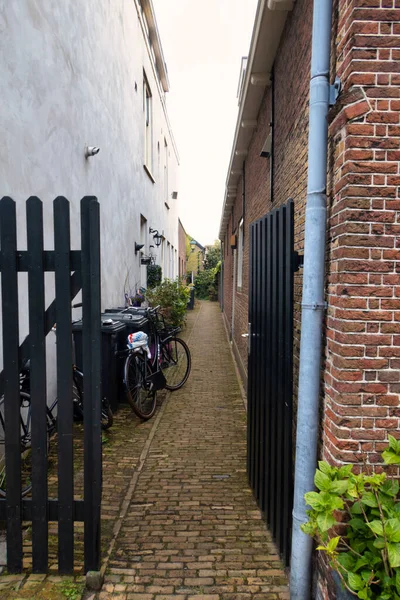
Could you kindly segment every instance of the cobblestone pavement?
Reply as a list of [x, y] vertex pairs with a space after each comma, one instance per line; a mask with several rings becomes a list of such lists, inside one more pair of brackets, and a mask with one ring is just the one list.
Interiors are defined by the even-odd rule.
[[217, 303], [202, 302], [199, 309], [189, 316], [193, 326], [187, 335], [192, 355], [192, 369], [190, 377], [184, 388], [169, 395], [154, 421], [150, 437], [142, 453], [141, 472], [134, 477], [121, 511], [123, 516], [117, 527], [112, 549], [108, 558], [104, 585], [97, 599], [142, 600], [266, 600], [289, 598], [287, 580], [274, 545], [266, 529], [247, 483], [245, 466], [246, 452], [246, 419], [244, 406], [222, 320]]
[[[261, 518], [246, 479], [245, 465], [246, 443], [246, 420], [244, 407], [219, 308], [216, 303], [202, 302], [188, 314], [188, 324], [183, 335], [190, 345], [193, 363], [190, 377], [183, 389], [169, 394], [159, 394], [157, 413], [148, 423], [137, 419], [126, 405], [116, 413], [113, 427], [106, 433], [103, 448], [102, 549], [105, 581], [97, 600], [112, 598], [123, 600], [263, 600], [289, 598], [287, 581], [274, 546]], [[0, 600], [47, 599], [80, 598], [84, 584], [83, 569], [82, 524], [76, 524], [75, 577], [57, 577], [57, 523], [51, 523], [49, 544], [50, 562], [49, 576], [30, 575], [31, 565], [30, 530], [27, 528], [24, 544], [24, 574], [0, 576]], [[75, 495], [81, 497], [83, 480], [81, 442], [81, 425], [76, 427], [75, 466]], [[56, 439], [52, 444], [51, 470], [49, 476], [49, 491], [56, 495]], [[85, 597], [94, 600], [94, 592], [86, 592]]]

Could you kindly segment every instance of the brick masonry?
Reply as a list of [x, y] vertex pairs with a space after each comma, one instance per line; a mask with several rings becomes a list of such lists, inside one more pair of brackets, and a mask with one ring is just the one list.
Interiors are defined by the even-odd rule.
[[187, 235], [185, 230], [180, 220], [178, 220], [178, 256], [179, 272], [179, 276], [182, 277], [186, 275], [187, 268], [186, 267], [187, 258], [186, 257], [186, 241]]
[[[321, 433], [320, 456], [333, 463], [366, 463], [373, 468], [380, 469], [380, 456], [389, 432], [399, 437], [400, 351], [400, 170], [400, 0], [335, 0], [332, 33], [331, 81], [339, 75], [343, 88], [338, 101], [329, 114], [327, 251], [326, 256], [326, 298], [329, 306], [325, 320], [324, 351], [321, 373]], [[298, 0], [288, 17], [274, 64], [275, 103], [273, 201], [270, 188], [270, 160], [258, 157], [268, 131], [270, 116], [271, 88], [267, 88], [245, 164], [245, 205], [244, 284], [242, 290], [233, 290], [233, 254], [225, 247], [225, 290], [224, 305], [228, 327], [232, 322], [232, 293], [235, 297], [233, 344], [245, 365], [247, 348], [239, 334], [247, 330], [249, 247], [248, 231], [250, 223], [291, 197], [295, 200], [295, 249], [302, 252], [303, 246], [307, 175], [308, 97], [312, 11], [312, 1]], [[301, 275], [297, 273], [295, 281], [294, 329], [295, 397], [297, 389], [300, 329]], [[225, 237], [225, 242], [235, 229], [242, 212], [242, 196], [239, 188]], [[334, 597], [334, 593], [321, 585], [318, 597]]]

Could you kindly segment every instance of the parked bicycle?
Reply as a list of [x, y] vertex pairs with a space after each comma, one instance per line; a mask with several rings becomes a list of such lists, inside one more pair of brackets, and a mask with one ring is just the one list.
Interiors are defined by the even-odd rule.
[[[20, 374], [20, 436], [21, 458], [21, 486], [22, 496], [27, 495], [31, 489], [31, 417], [32, 411], [30, 391], [30, 361], [26, 360], [23, 364]], [[84, 409], [83, 372], [74, 364], [72, 370], [73, 385], [72, 390], [73, 416], [75, 421], [83, 421]], [[4, 397], [0, 397], [0, 497], [5, 497], [6, 493], [5, 448], [5, 438]], [[46, 407], [47, 443], [49, 451], [50, 440], [57, 430], [57, 410], [58, 398], [55, 398], [52, 404]], [[103, 430], [109, 429], [113, 423], [113, 414], [107, 398], [102, 398], [101, 417], [101, 426]], [[75, 308], [82, 306], [78, 303]]]
[[166, 326], [159, 306], [154, 308], [140, 309], [129, 309], [129, 311], [146, 316], [149, 322], [150, 331], [149, 336], [150, 358], [144, 348], [143, 344], [129, 350], [124, 364], [124, 381], [127, 393], [127, 400], [134, 411], [140, 418], [147, 420], [153, 416], [156, 406], [157, 390], [164, 388], [173, 391], [181, 388], [188, 379], [191, 368], [191, 358], [190, 351], [187, 345], [182, 339], [177, 337], [180, 327], [170, 328]]

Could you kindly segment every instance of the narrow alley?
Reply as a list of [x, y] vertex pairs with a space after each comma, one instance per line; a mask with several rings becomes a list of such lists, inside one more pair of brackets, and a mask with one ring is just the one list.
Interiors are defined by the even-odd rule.
[[200, 308], [190, 313], [186, 337], [192, 353], [192, 371], [187, 384], [180, 390], [170, 394], [158, 410], [121, 509], [121, 514], [107, 558], [105, 581], [98, 600], [117, 598], [123, 600], [250, 600], [288, 599], [289, 595], [286, 578], [274, 545], [259, 512], [246, 479], [246, 414], [218, 303], [200, 302]]

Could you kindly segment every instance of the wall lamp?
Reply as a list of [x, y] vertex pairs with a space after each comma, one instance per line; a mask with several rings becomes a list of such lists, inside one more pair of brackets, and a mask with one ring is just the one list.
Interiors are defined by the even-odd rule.
[[99, 147], [91, 146], [85, 146], [85, 158], [87, 159], [92, 156], [94, 156], [99, 153], [100, 149]]
[[154, 233], [153, 238], [156, 246], [159, 247], [161, 244], [163, 238], [163, 234], [159, 234], [158, 230], [155, 230], [150, 227], [149, 229], [149, 233]]
[[173, 191], [171, 194], [172, 199], [175, 200], [178, 198], [178, 193], [177, 191]]
[[135, 254], [141, 250], [144, 246], [144, 244], [138, 244], [136, 241], [135, 244]]

